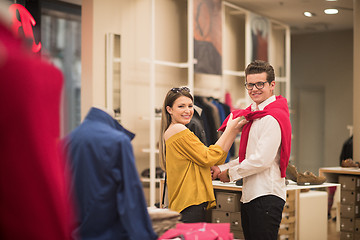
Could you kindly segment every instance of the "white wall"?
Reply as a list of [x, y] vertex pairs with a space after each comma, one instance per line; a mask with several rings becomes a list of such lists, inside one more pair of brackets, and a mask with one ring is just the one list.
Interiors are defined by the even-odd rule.
[[[353, 125], [353, 93], [352, 89], [353, 83], [353, 35], [352, 30], [322, 33], [316, 33], [300, 35], [292, 35], [291, 52], [291, 66], [292, 72], [291, 76], [292, 86], [292, 104], [294, 112], [292, 116], [292, 124], [294, 129], [293, 150], [296, 165], [301, 171], [310, 170], [317, 174], [319, 167], [338, 166], [342, 145], [349, 136], [349, 131], [347, 125]], [[299, 133], [301, 119], [305, 116], [299, 116], [300, 107], [313, 109], [315, 104], [305, 103], [309, 106], [304, 106], [299, 100], [302, 93], [318, 90], [319, 94], [323, 89], [323, 111], [311, 116], [314, 120], [314, 124], [319, 118], [324, 118], [323, 126], [319, 126], [314, 130], [311, 126], [301, 128], [304, 132]], [[302, 154], [297, 151], [307, 144], [315, 139], [323, 139], [323, 143], [314, 144], [306, 149], [306, 154]], [[322, 144], [324, 149], [316, 148]], [[315, 100], [319, 98], [313, 95]], [[302, 159], [299, 156], [307, 157]]]
[[82, 71], [81, 86], [82, 86], [81, 109], [82, 120], [84, 118], [91, 106], [105, 107], [105, 39], [106, 33], [110, 32], [117, 33], [121, 32], [121, 14], [119, 14], [121, 10], [121, 1], [113, 0], [107, 0], [108, 4], [104, 4], [104, 1], [96, 0], [83, 1], [82, 8]]
[[[83, 119], [91, 106], [105, 107], [105, 67], [105, 37], [108, 32], [121, 34], [121, 79], [122, 83], [121, 98], [121, 124], [136, 135], [132, 143], [134, 149], [136, 164], [139, 172], [149, 167], [149, 154], [141, 151], [149, 146], [149, 109], [150, 64], [145, 61], [150, 59], [151, 15], [151, 0], [87, 0], [82, 2], [82, 85], [81, 114]], [[156, 60], [187, 62], [187, 26], [186, 1], [155, 0], [155, 8], [156, 36]], [[157, 108], [161, 107], [166, 93], [171, 87], [187, 85], [187, 70], [161, 66], [156, 66], [156, 95], [155, 103]]]

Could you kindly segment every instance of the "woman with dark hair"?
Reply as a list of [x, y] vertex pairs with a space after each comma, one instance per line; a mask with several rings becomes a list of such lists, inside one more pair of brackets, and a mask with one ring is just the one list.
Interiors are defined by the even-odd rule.
[[180, 88], [173, 88], [167, 93], [162, 110], [162, 119], [160, 141], [160, 166], [166, 171], [167, 177], [169, 204], [170, 209], [181, 213], [183, 222], [205, 222], [205, 209], [215, 206], [215, 199], [213, 191], [210, 167], [216, 165], [224, 163], [228, 152], [235, 138], [247, 121], [239, 118], [233, 119], [231, 116], [226, 129], [216, 143], [207, 148], [185, 125], [189, 123], [194, 113], [193, 102], [193, 98], [188, 87], [182, 87]]

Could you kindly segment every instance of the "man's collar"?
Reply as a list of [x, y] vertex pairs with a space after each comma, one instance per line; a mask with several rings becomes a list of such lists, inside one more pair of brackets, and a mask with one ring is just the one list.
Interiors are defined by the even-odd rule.
[[253, 103], [251, 106], [251, 110], [253, 111], [262, 110], [269, 104], [275, 101], [276, 101], [276, 97], [277, 96], [273, 95], [271, 96], [267, 99], [258, 105], [258, 110], [257, 107], [256, 103]]

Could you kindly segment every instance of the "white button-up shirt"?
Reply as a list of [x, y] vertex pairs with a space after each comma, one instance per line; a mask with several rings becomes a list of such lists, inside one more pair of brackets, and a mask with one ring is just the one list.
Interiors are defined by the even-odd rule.
[[[229, 169], [230, 182], [243, 178], [242, 195], [241, 200], [243, 203], [247, 203], [258, 197], [266, 195], [274, 195], [279, 197], [286, 201], [286, 191], [285, 178], [281, 177], [280, 167], [281, 131], [280, 126], [276, 119], [270, 115], [254, 120], [250, 129], [246, 151], [245, 159], [240, 163], [238, 158], [227, 163], [218, 166], [222, 172], [223, 170]], [[267, 105], [276, 100], [274, 95], [258, 105], [258, 110], [263, 110]], [[256, 105], [254, 102], [251, 107], [252, 111], [256, 111]]]

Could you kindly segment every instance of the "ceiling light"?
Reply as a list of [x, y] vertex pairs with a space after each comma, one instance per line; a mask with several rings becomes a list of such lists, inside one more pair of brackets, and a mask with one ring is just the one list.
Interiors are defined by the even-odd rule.
[[338, 9], [325, 9], [324, 12], [326, 14], [337, 14], [338, 13]]
[[325, 1], [332, 2], [336, 2], [338, 0], [327, 0]]
[[314, 17], [315, 15], [315, 14], [307, 11], [303, 13], [305, 14], [304, 15], [307, 17]]

